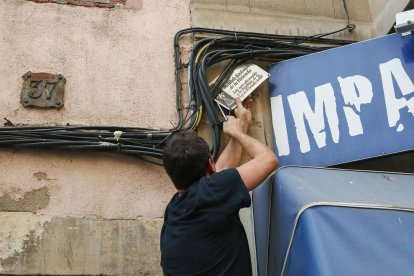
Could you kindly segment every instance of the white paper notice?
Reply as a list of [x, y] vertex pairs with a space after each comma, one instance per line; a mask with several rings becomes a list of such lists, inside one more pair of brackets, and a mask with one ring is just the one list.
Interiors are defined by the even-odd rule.
[[235, 69], [228, 80], [222, 88], [222, 92], [216, 97], [215, 101], [225, 108], [229, 110], [233, 110], [236, 106], [235, 100], [238, 96], [242, 101], [247, 97], [263, 82], [270, 76], [270, 74], [256, 65], [252, 64], [245, 64], [235, 68]]

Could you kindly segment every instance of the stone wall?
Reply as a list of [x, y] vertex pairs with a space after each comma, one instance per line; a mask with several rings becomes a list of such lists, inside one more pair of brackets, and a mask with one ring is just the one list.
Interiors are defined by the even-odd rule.
[[331, 32], [345, 27], [349, 16], [350, 23], [356, 25], [356, 29], [352, 32], [342, 32], [332, 37], [356, 40], [365, 40], [387, 34], [394, 24], [396, 12], [402, 11], [410, 1], [406, 0], [397, 1], [391, 0], [346, 0], [347, 14], [344, 5], [344, 0], [294, 0], [290, 1], [280, 0], [265, 1], [261, 0], [245, 0], [241, 1], [227, 0], [191, 0], [191, 6], [192, 22], [194, 26], [201, 27], [247, 31], [275, 34], [298, 35], [311, 35]]

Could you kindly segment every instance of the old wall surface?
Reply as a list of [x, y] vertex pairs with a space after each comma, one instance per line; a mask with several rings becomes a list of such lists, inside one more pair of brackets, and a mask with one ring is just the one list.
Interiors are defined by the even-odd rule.
[[[156, 221], [144, 221], [121, 219], [112, 220], [98, 219], [85, 219], [74, 217], [42, 216], [24, 212], [0, 212], [0, 219], [2, 226], [0, 233], [1, 242], [0, 247], [0, 273], [10, 274], [49, 275], [162, 275], [159, 266], [159, 258], [157, 253], [160, 224]], [[7, 237], [12, 234], [13, 238]]]
[[[68, 124], [133, 126], [169, 129], [176, 121], [173, 52], [173, 36], [178, 30], [194, 26], [295, 35], [310, 35], [342, 28], [346, 19], [341, 0], [250, 1], [246, 0], [128, 0], [125, 6], [119, 1], [68, 1], [82, 5], [60, 5], [51, 0], [0, 0], [0, 116], [17, 125], [63, 125]], [[0, 274], [49, 274], [161, 275], [159, 264], [159, 237], [164, 209], [174, 190], [162, 168], [134, 158], [116, 154], [0, 149], [0, 225], [6, 226], [0, 228]], [[23, 74], [29, 71], [62, 74], [67, 80], [63, 108], [43, 110], [23, 107], [19, 102]], [[408, 1], [365, 1], [350, 0], [349, 11], [351, 21], [358, 21], [359, 30], [344, 37], [355, 39], [365, 39], [381, 33], [391, 24], [393, 11], [402, 9]], [[249, 133], [271, 145], [272, 137], [267, 87], [263, 85], [254, 95], [256, 101], [253, 110], [254, 124]], [[253, 236], [251, 212], [245, 209], [242, 215], [249, 237]], [[200, 135], [208, 136], [208, 124], [202, 120]], [[115, 8], [98, 8], [99, 3], [109, 4], [119, 3]]]
[[[170, 129], [176, 118], [173, 54], [173, 36], [178, 30], [190, 27], [189, 2], [181, 0], [167, 0], [145, 1], [131, 9], [122, 7], [111, 9], [43, 3], [21, 0], [0, 0], [0, 103], [0, 116], [16, 124], [33, 124], [63, 125], [67, 124], [135, 126]], [[67, 233], [74, 222], [82, 218], [78, 223], [89, 224], [89, 235], [75, 238], [62, 256], [70, 256], [69, 249], [79, 253], [88, 238], [99, 239], [99, 230], [118, 231], [117, 221], [128, 219], [122, 227], [126, 233], [136, 233], [135, 240], [141, 240], [141, 244], [135, 243], [131, 234], [123, 237], [131, 242], [121, 241], [122, 235], [115, 238], [115, 234], [106, 237], [106, 245], [95, 244], [96, 257], [78, 258], [69, 266], [61, 269], [58, 262], [54, 269], [46, 256], [43, 264], [37, 260], [33, 261], [40, 273], [57, 274], [85, 273], [97, 274], [104, 273], [108, 256], [108, 248], [117, 248], [117, 252], [134, 256], [127, 267], [142, 267], [145, 275], [159, 275], [158, 236], [164, 209], [174, 191], [168, 178], [161, 167], [144, 162], [134, 158], [102, 153], [63, 152], [1, 149], [0, 154], [0, 212], [36, 212], [36, 217], [27, 213], [22, 220], [27, 222], [27, 227], [21, 228], [15, 217], [0, 213], [0, 225], [9, 225], [24, 232], [0, 231], [0, 246], [6, 246], [9, 251], [0, 250], [0, 273], [34, 273], [33, 264], [29, 265], [26, 261], [56, 247], [56, 238], [39, 234], [36, 238], [37, 246], [28, 253], [31, 233]], [[67, 78], [63, 108], [44, 110], [25, 108], [19, 103], [23, 76], [28, 71], [37, 72], [60, 73]], [[148, 256], [148, 261], [136, 263], [143, 256]], [[110, 274], [117, 274], [115, 269], [106, 271]], [[47, 228], [42, 221], [50, 221]], [[138, 230], [149, 227], [148, 231]], [[108, 245], [111, 241], [117, 244]]]
[[349, 23], [357, 25], [353, 32], [343, 32], [336, 34], [334, 38], [343, 38], [353, 40], [365, 40], [387, 34], [394, 24], [395, 20], [395, 13], [402, 11], [411, 0], [294, 0], [290, 1], [282, 0], [238, 0], [191, 0], [192, 21], [193, 26], [256, 32], [275, 34], [298, 35], [311, 35], [332, 32], [345, 27]]
[[[63, 125], [67, 124], [136, 126], [156, 128], [170, 128], [175, 121], [175, 103], [173, 60], [173, 36], [178, 30], [189, 27], [188, 3], [184, 1], [145, 1], [141, 10], [89, 8], [54, 4], [41, 4], [20, 0], [1, 0], [0, 5], [0, 102], [0, 115], [16, 124], [36, 124]], [[10, 195], [15, 200], [23, 198], [25, 193], [46, 187], [50, 198], [48, 205], [36, 210], [41, 214], [82, 216], [112, 218], [162, 217], [164, 206], [172, 191], [169, 181], [161, 168], [134, 159], [103, 154], [92, 154], [1, 150], [0, 168], [2, 175], [0, 182], [2, 196]], [[19, 103], [22, 80], [21, 76], [28, 71], [58, 73], [66, 76], [65, 106], [61, 109], [40, 110], [32, 108], [25, 108]]]

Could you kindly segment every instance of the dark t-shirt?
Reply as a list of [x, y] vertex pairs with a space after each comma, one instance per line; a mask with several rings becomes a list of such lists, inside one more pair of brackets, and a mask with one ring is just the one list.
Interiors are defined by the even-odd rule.
[[219, 172], [209, 177], [204, 177], [189, 187], [186, 193], [182, 196], [175, 194], [166, 208], [161, 236], [161, 265], [165, 275], [185, 276], [190, 275], [210, 275], [214, 276], [225, 275], [232, 275], [243, 276], [252, 274], [250, 256], [247, 238], [238, 213], [241, 208], [250, 206], [251, 202], [249, 194], [237, 170], [233, 168]]

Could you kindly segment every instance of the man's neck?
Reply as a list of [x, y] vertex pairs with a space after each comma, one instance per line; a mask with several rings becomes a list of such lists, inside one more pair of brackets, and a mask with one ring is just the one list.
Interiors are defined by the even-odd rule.
[[[209, 177], [216, 173], [215, 170], [215, 168], [213, 167], [209, 169], [204, 177], [210, 178]], [[179, 194], [180, 197], [184, 195], [185, 195], [185, 194], [187, 191], [187, 189], [176, 189], [178, 194]]]
[[177, 192], [181, 198], [187, 191], [187, 189], [177, 189]]

